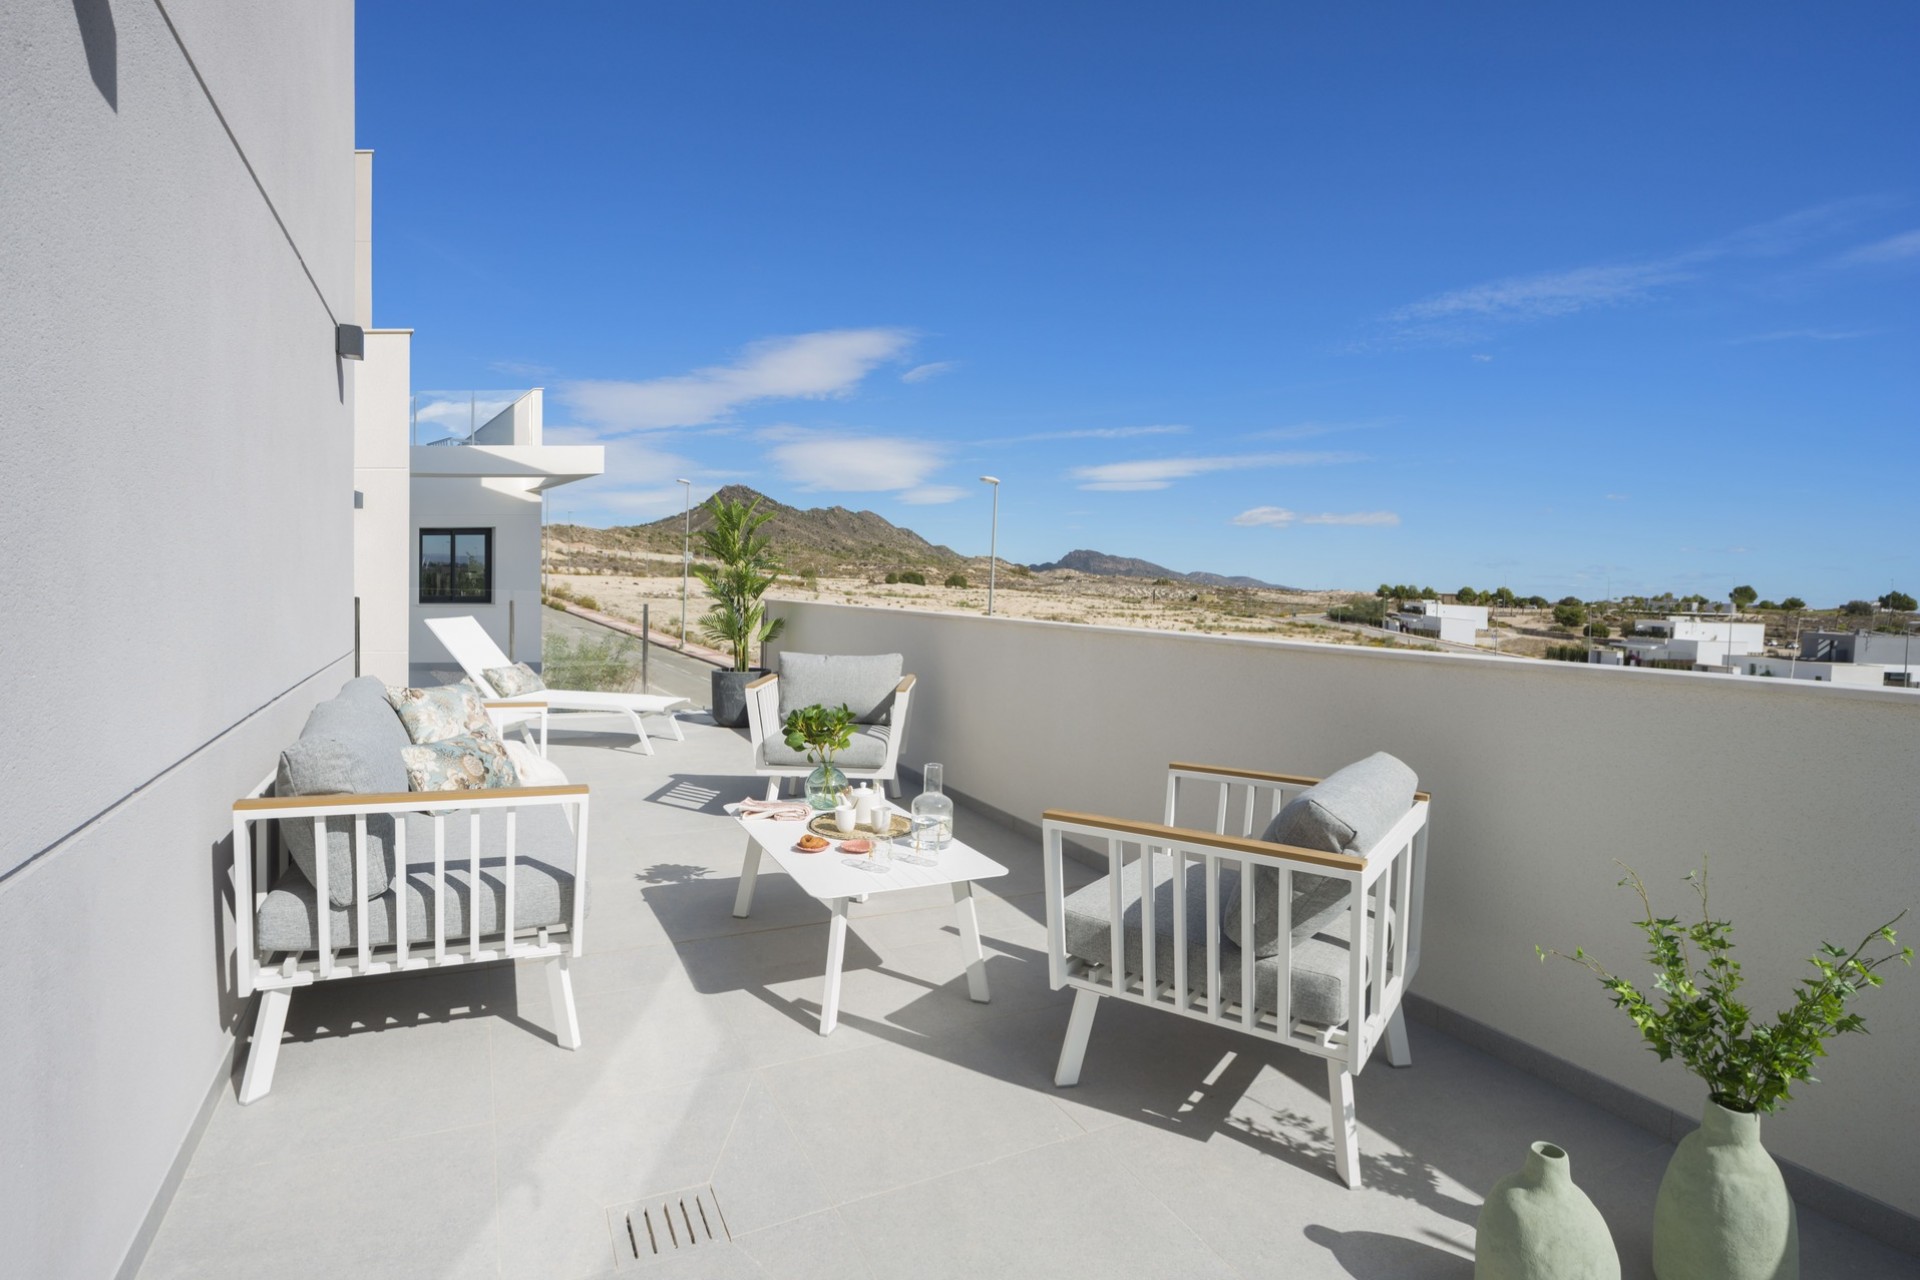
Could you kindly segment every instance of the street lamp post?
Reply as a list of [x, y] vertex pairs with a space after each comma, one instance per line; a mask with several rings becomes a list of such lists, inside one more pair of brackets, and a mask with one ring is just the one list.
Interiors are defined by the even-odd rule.
[[680, 647], [684, 651], [687, 645], [689, 585], [691, 560], [690, 547], [690, 525], [691, 481], [680, 477], [675, 482], [684, 487], [685, 504], [683, 526], [683, 580]]
[[997, 511], [1000, 480], [992, 476], [981, 476], [980, 480], [993, 486], [992, 522], [990, 529], [989, 587], [987, 616], [991, 617], [994, 612], [997, 558]]

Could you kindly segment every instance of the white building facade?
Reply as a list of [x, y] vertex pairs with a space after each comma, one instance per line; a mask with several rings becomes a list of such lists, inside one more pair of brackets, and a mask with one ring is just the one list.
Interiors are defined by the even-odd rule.
[[1446, 603], [1423, 599], [1406, 601], [1402, 609], [1392, 615], [1402, 631], [1427, 636], [1451, 643], [1470, 645], [1478, 643], [1479, 632], [1487, 630], [1489, 625], [1488, 607]]

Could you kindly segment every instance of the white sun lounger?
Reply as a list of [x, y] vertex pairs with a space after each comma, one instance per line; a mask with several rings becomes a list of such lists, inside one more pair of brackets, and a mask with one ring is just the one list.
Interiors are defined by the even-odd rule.
[[[653, 750], [641, 716], [664, 716], [674, 740], [685, 740], [673, 711], [692, 706], [688, 699], [672, 696], [584, 690], [547, 689], [512, 696], [513, 703], [540, 703], [553, 710], [623, 713], [628, 717], [644, 752], [652, 754]], [[486, 670], [513, 665], [472, 615], [429, 619], [427, 625], [469, 677], [488, 699], [500, 699], [501, 694], [485, 677]]]

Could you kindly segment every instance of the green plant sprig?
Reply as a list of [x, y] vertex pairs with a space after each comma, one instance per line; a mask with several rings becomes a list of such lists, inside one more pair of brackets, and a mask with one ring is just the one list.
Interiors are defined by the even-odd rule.
[[[1571, 954], [1535, 946], [1540, 960], [1555, 956], [1576, 962], [1596, 975], [1616, 1006], [1626, 1012], [1650, 1048], [1663, 1061], [1676, 1057], [1708, 1085], [1712, 1101], [1734, 1111], [1772, 1113], [1792, 1098], [1790, 1087], [1800, 1081], [1819, 1083], [1812, 1073], [1815, 1059], [1827, 1056], [1825, 1041], [1836, 1035], [1867, 1031], [1863, 1017], [1846, 1009], [1863, 990], [1883, 985], [1877, 970], [1895, 959], [1911, 966], [1914, 949], [1898, 946], [1894, 927], [1908, 913], [1904, 910], [1870, 933], [1851, 951], [1824, 941], [1809, 961], [1815, 972], [1796, 983], [1796, 1000], [1770, 1023], [1756, 1023], [1748, 1006], [1735, 997], [1743, 981], [1740, 963], [1732, 959], [1732, 922], [1714, 919], [1709, 912], [1707, 871], [1687, 875], [1700, 900], [1701, 919], [1685, 926], [1675, 917], [1656, 917], [1644, 882], [1630, 867], [1619, 885], [1632, 887], [1641, 899], [1645, 917], [1637, 924], [1648, 940], [1658, 1001], [1578, 948]], [[1890, 949], [1872, 957], [1866, 952], [1878, 941]]]
[[817, 704], [792, 711], [782, 724], [786, 743], [791, 750], [805, 750], [809, 760], [821, 764], [831, 764], [833, 757], [850, 745], [854, 718], [848, 706], [844, 704], [832, 709]]

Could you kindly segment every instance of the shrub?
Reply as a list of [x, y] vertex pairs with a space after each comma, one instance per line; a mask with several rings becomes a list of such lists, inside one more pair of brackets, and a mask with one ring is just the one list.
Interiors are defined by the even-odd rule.
[[553, 688], [625, 692], [638, 689], [640, 672], [639, 647], [637, 642], [612, 634], [602, 638], [557, 632], [548, 635], [543, 642], [543, 679]]
[[1804, 600], [1796, 596], [1789, 596], [1780, 602], [1779, 608], [1785, 611], [1797, 611], [1804, 610], [1807, 606]]
[[1584, 633], [1591, 638], [1604, 639], [1611, 637], [1611, 629], [1606, 623], [1592, 622], [1586, 626]]
[[1850, 600], [1842, 606], [1841, 611], [1845, 615], [1854, 617], [1871, 616], [1875, 610], [1875, 605], [1868, 600]]
[[1545, 652], [1546, 659], [1552, 661], [1586, 663], [1590, 661], [1588, 648], [1583, 645], [1549, 645]]
[[927, 585], [927, 580], [923, 572], [915, 570], [900, 571], [897, 577], [897, 581], [902, 584], [921, 586]]
[[887, 584], [898, 584], [901, 580], [898, 572], [894, 571], [889, 571], [885, 574], [884, 581]]
[[1586, 622], [1586, 611], [1583, 605], [1574, 601], [1564, 600], [1554, 607], [1552, 616], [1557, 625], [1570, 629], [1578, 628]]
[[1386, 599], [1353, 596], [1344, 604], [1329, 608], [1326, 615], [1335, 622], [1359, 623], [1380, 626], [1384, 620], [1386, 609]]
[[956, 572], [948, 575], [944, 581], [944, 586], [951, 588], [966, 588], [969, 584], [967, 577], [963, 573]]

